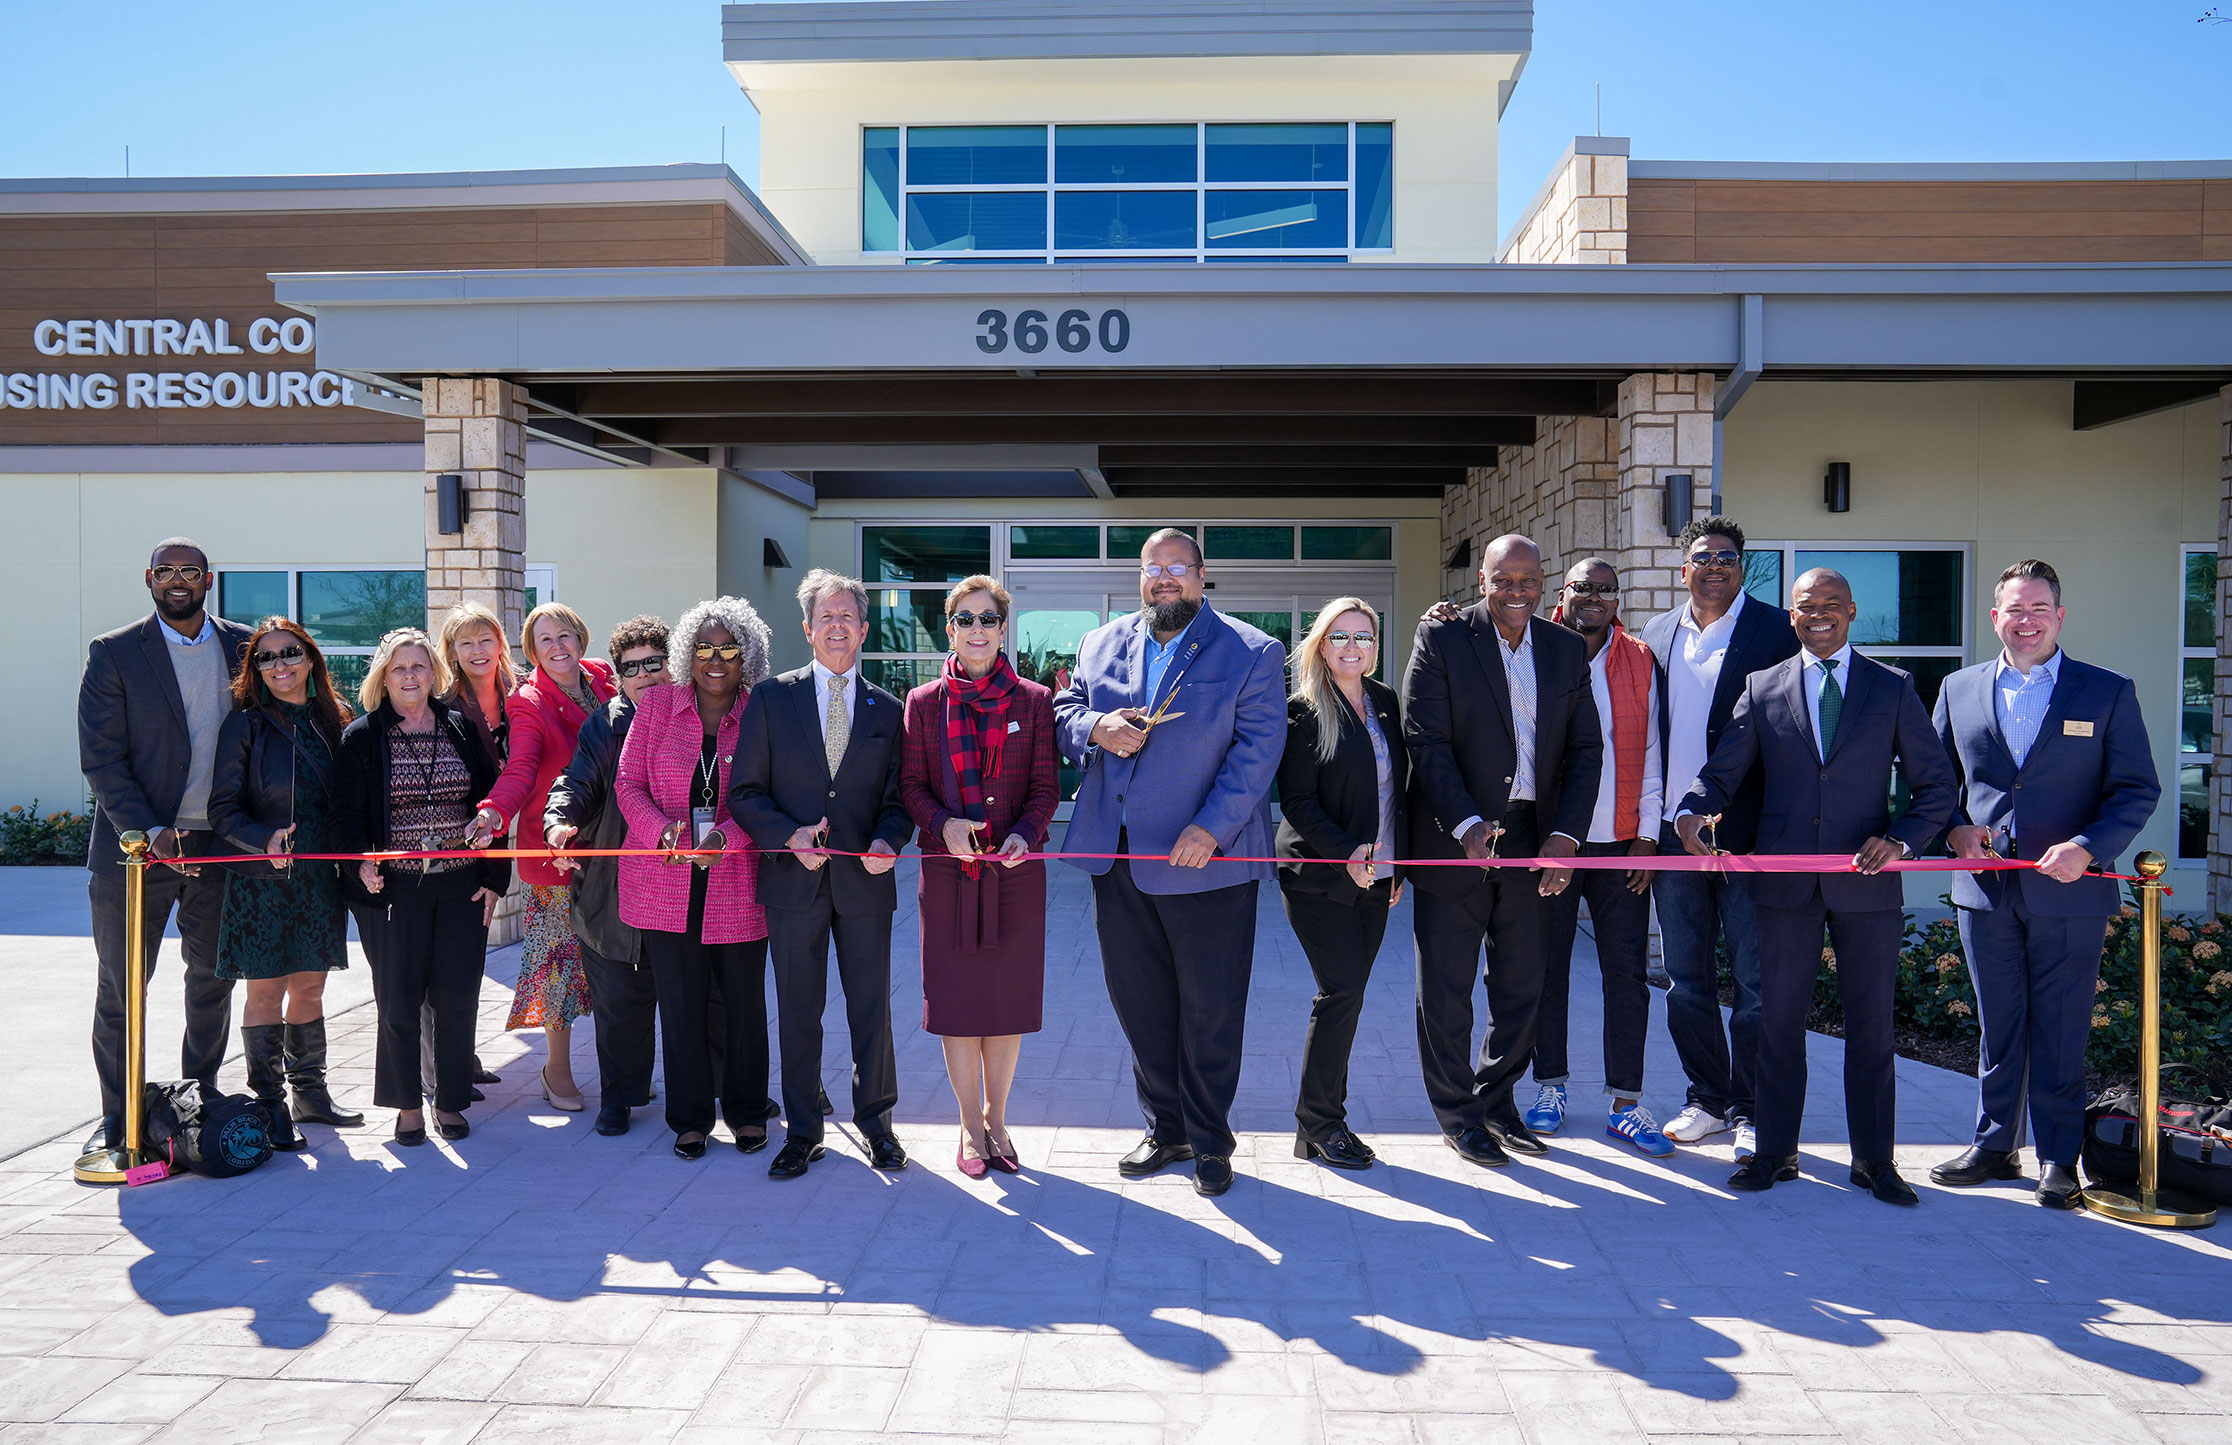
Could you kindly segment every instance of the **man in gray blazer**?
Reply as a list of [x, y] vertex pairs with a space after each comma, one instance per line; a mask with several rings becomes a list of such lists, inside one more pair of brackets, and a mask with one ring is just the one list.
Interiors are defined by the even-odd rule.
[[1152, 854], [1167, 861], [1128, 862], [1081, 858], [1074, 864], [1093, 875], [1096, 925], [1111, 1001], [1134, 1056], [1135, 1081], [1148, 1134], [1118, 1165], [1124, 1177], [1139, 1179], [1191, 1157], [1199, 1193], [1221, 1195], [1231, 1183], [1229, 1112], [1237, 1091], [1260, 881], [1274, 876], [1271, 864], [1218, 861], [1219, 852], [1267, 859], [1274, 841], [1268, 794], [1283, 753], [1286, 733], [1284, 647], [1265, 633], [1205, 606], [1203, 554], [1191, 533], [1168, 527], [1151, 535], [1141, 554], [1141, 611], [1097, 628], [1082, 640], [1071, 683], [1054, 698], [1058, 746], [1084, 772], [1063, 849], [1073, 853]]
[[[1728, 727], [1682, 806], [1677, 829], [1689, 853], [1711, 854], [1702, 825], [1724, 809], [1756, 764], [1763, 771], [1765, 807], [1756, 835], [1759, 854], [1850, 854], [1852, 873], [1767, 873], [1752, 879], [1761, 957], [1761, 1021], [1756, 1078], [1758, 1146], [1728, 1182], [1733, 1189], [1759, 1192], [1798, 1175], [1797, 1149], [1806, 1093], [1806, 1022], [1821, 964], [1825, 923], [1832, 943], [1845, 1020], [1845, 1097], [1853, 1183], [1887, 1203], [1912, 1205], [1919, 1199], [1895, 1168], [1896, 1102], [1893, 1014], [1897, 961], [1903, 933], [1903, 885], [1883, 865], [1921, 852], [1941, 833], [1956, 807], [1954, 776], [1909, 675], [1854, 653], [1847, 639], [1856, 610], [1846, 578], [1824, 567], [1802, 574], [1793, 586], [1791, 616], [1802, 650], [1796, 657], [1748, 677]], [[1893, 763], [1903, 768], [1911, 803], [1897, 820], [1889, 816]]]
[[1933, 1182], [1957, 1187], [2019, 1177], [2026, 1101], [2039, 1161], [2038, 1203], [2065, 1210], [2075, 1205], [2085, 1102], [2085, 1054], [2107, 923], [2121, 902], [2116, 883], [2086, 870], [2114, 864], [2152, 815], [2162, 792], [2132, 679], [2066, 656], [2057, 645], [2064, 617], [2058, 575], [2048, 563], [2029, 558], [2006, 569], [1997, 581], [1992, 620], [2004, 651], [1945, 680], [1933, 719], [1962, 791], [1948, 846], [1957, 858], [2008, 856], [2036, 861], [2035, 870], [1953, 874], [1952, 891], [1982, 1030], [1978, 1123], [1973, 1147], [1931, 1171]]
[[218, 730], [231, 706], [229, 689], [242, 664], [250, 629], [209, 615], [203, 605], [213, 578], [203, 550], [181, 536], [157, 545], [144, 578], [156, 610], [138, 621], [92, 640], [77, 702], [81, 767], [95, 803], [87, 866], [98, 977], [92, 1045], [102, 1098], [102, 1121], [86, 1151], [123, 1143], [126, 938], [122, 831], [146, 832], [155, 858], [168, 860], [145, 875], [142, 965], [150, 977], [171, 912], [178, 911], [185, 964], [186, 1020], [180, 1072], [212, 1090], [227, 1047], [232, 988], [214, 972], [224, 896], [224, 874], [183, 860], [227, 851], [210, 830], [207, 814]]

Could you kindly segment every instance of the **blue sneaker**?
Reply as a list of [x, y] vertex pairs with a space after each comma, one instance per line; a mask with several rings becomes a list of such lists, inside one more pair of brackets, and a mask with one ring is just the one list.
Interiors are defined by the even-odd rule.
[[1605, 1131], [1608, 1137], [1627, 1142], [1649, 1157], [1664, 1157], [1673, 1153], [1676, 1146], [1660, 1129], [1649, 1110], [1639, 1103], [1626, 1109], [1609, 1113]]
[[1567, 1092], [1563, 1084], [1544, 1084], [1539, 1087], [1538, 1098], [1523, 1116], [1523, 1121], [1529, 1130], [1539, 1135], [1551, 1135], [1557, 1133], [1561, 1127], [1566, 1112]]

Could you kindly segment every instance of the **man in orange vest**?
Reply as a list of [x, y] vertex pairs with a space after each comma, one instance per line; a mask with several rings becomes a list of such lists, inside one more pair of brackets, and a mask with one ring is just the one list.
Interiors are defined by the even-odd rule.
[[[1567, 1046], [1571, 958], [1582, 900], [1589, 904], [1603, 986], [1604, 1077], [1609, 1108], [1604, 1132], [1650, 1156], [1665, 1157], [1674, 1148], [1640, 1100], [1651, 996], [1647, 978], [1650, 872], [1580, 869], [1567, 889], [1550, 898], [1543, 991], [1532, 1065], [1539, 1095], [1524, 1120], [1536, 1134], [1554, 1134], [1561, 1128], [1567, 1108]], [[1580, 634], [1588, 646], [1592, 692], [1605, 745], [1592, 821], [1579, 855], [1585, 857], [1655, 854], [1664, 799], [1655, 662], [1649, 648], [1626, 632], [1618, 620], [1619, 579], [1611, 562], [1592, 556], [1576, 563], [1567, 574], [1552, 619]]]

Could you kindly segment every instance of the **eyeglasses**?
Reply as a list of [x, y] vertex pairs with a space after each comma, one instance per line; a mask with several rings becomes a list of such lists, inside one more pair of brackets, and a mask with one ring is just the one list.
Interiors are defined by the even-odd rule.
[[722, 645], [698, 644], [693, 648], [695, 658], [700, 661], [711, 660], [717, 654], [724, 661], [734, 661], [740, 657], [742, 650], [740, 646], [735, 644]]
[[1617, 598], [1620, 588], [1618, 584], [1568, 583], [1565, 589], [1573, 596], [1582, 597]]
[[1338, 647], [1354, 644], [1360, 647], [1369, 647], [1375, 644], [1375, 635], [1367, 631], [1351, 632], [1338, 630], [1327, 633], [1327, 641]]
[[1144, 564], [1140, 569], [1143, 575], [1151, 579], [1158, 579], [1166, 576], [1175, 580], [1181, 580], [1200, 569], [1198, 564]]
[[260, 651], [253, 654], [254, 663], [258, 671], [269, 671], [281, 665], [289, 665], [302, 662], [306, 655], [304, 648], [298, 644], [291, 644], [274, 652]]
[[158, 583], [167, 583], [175, 580], [190, 585], [199, 584], [207, 574], [203, 566], [162, 564], [150, 568], [153, 580]]
[[1688, 565], [1700, 567], [1711, 566], [1728, 567], [1738, 565], [1742, 560], [1742, 554], [1736, 550], [1699, 551], [1688, 555], [1685, 560]]
[[[629, 661], [622, 661], [617, 664], [617, 672], [624, 677], [632, 677], [642, 674], [654, 674], [663, 673], [666, 669], [666, 658], [656, 656]], [[700, 656], [708, 655], [701, 651]]]
[[950, 619], [951, 624], [962, 629], [969, 629], [981, 626], [987, 629], [996, 629], [1004, 623], [1005, 619], [1003, 614], [993, 611], [986, 611], [979, 614], [973, 614], [967, 611], [961, 611], [953, 614]]

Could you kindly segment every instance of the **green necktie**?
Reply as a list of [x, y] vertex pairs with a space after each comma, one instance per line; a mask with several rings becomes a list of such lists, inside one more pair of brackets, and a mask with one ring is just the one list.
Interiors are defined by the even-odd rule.
[[1822, 757], [1825, 761], [1833, 747], [1844, 699], [1836, 677], [1836, 660], [1832, 658], [1819, 661], [1816, 665], [1822, 671], [1823, 681], [1819, 697], [1820, 743]]

